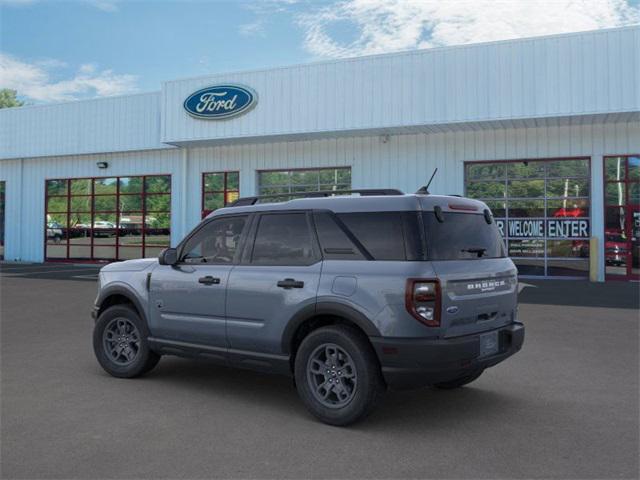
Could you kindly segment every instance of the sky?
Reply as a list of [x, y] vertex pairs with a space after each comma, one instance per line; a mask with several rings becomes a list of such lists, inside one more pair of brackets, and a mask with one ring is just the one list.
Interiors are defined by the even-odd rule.
[[159, 90], [163, 81], [216, 73], [274, 67], [345, 57], [616, 27], [640, 23], [640, 0], [253, 0], [68, 0], [0, 0], [0, 88], [16, 89], [20, 97], [30, 105]]

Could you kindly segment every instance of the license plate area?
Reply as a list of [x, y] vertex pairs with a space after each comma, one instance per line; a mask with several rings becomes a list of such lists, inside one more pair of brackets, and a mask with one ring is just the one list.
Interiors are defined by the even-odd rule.
[[499, 350], [499, 338], [498, 331], [495, 331], [480, 335], [480, 349], [479, 358], [482, 358], [497, 354]]

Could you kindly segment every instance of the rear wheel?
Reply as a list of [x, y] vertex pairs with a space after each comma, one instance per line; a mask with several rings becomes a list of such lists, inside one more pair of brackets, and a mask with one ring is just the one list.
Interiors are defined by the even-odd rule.
[[465, 375], [451, 381], [434, 384], [435, 387], [441, 389], [453, 389], [461, 387], [470, 383], [474, 381], [481, 376], [484, 370], [480, 370], [474, 372], [470, 374]]
[[363, 418], [373, 410], [385, 389], [380, 370], [375, 354], [364, 336], [359, 332], [347, 326], [338, 325], [321, 328], [312, 332], [302, 341], [295, 360], [295, 373], [296, 387], [303, 402], [312, 414], [322, 421], [331, 425], [344, 426], [355, 422]]
[[99, 317], [94, 328], [93, 339], [94, 351], [98, 361], [105, 371], [113, 376], [123, 378], [130, 378], [142, 375], [151, 370], [158, 363], [160, 356], [151, 350], [147, 340], [149, 333], [145, 323], [141, 319], [135, 309], [127, 305], [116, 305], [106, 309]]

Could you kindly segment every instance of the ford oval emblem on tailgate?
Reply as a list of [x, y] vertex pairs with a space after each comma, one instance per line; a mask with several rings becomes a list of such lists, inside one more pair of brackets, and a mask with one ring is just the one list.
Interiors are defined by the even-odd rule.
[[459, 308], [456, 306], [449, 306], [451, 307], [447, 307], [446, 312], [450, 314], [454, 314], [458, 312]]

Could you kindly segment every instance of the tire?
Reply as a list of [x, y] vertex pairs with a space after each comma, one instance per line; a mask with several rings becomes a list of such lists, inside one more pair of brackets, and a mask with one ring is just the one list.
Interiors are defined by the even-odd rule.
[[[93, 342], [94, 352], [99, 363], [106, 372], [115, 377], [122, 378], [131, 378], [141, 376], [153, 369], [160, 360], [160, 356], [151, 350], [148, 343], [149, 332], [147, 326], [133, 307], [126, 305], [115, 305], [106, 309], [99, 317], [95, 325], [93, 335]], [[122, 339], [122, 344], [118, 342]]]
[[376, 355], [364, 335], [352, 328], [340, 324], [317, 329], [304, 338], [298, 350], [295, 360], [295, 384], [300, 397], [307, 408], [315, 417], [327, 424], [338, 426], [346, 426], [364, 418], [376, 407], [386, 389]]
[[466, 375], [450, 381], [434, 384], [434, 387], [441, 389], [454, 389], [459, 388], [470, 383], [474, 381], [480, 377], [484, 370], [480, 370]]

